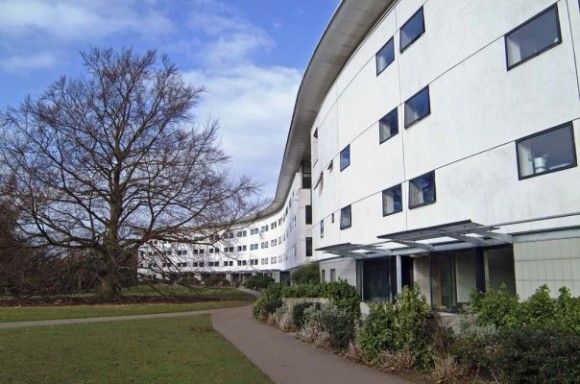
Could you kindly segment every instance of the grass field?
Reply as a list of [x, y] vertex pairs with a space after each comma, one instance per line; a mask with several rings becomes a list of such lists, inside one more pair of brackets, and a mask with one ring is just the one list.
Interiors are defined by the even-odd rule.
[[63, 319], [97, 317], [116, 316], [160, 313], [179, 312], [224, 308], [246, 305], [249, 305], [250, 301], [236, 300], [227, 300], [225, 301], [215, 301], [191, 303], [163, 304], [127, 304], [93, 305], [56, 306], [20, 307], [0, 307], [0, 322], [8, 322]]
[[0, 383], [6, 384], [93, 383], [239, 383], [271, 383], [269, 379], [211, 327], [209, 316], [196, 316], [184, 318], [147, 320], [4, 330], [0, 330]]

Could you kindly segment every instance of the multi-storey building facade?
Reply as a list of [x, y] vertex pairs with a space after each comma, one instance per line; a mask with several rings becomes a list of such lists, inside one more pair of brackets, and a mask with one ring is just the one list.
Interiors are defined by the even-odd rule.
[[306, 262], [306, 258], [312, 256], [313, 251], [310, 230], [311, 217], [310, 192], [311, 181], [309, 164], [303, 172], [303, 166], [294, 173], [294, 177], [290, 181], [289, 188], [278, 209], [272, 209], [272, 205], [260, 215], [258, 219], [236, 225], [226, 231], [215, 231], [210, 229], [191, 234], [196, 240], [196, 245], [168, 243], [154, 240], [140, 249], [139, 275], [155, 276], [161, 279], [181, 278], [190, 275], [200, 280], [213, 276], [219, 276], [234, 281], [241, 281], [255, 273], [265, 273], [280, 281], [289, 281], [289, 271]]
[[351, 32], [347, 25], [368, 20], [372, 5], [383, 5], [379, 19], [354, 33], [359, 40], [355, 47], [325, 35], [319, 59], [320, 63], [333, 56], [344, 58], [337, 74], [318, 87], [325, 92], [310, 127], [312, 146], [314, 259], [320, 262], [323, 273], [356, 281], [365, 299], [389, 298], [405, 284], [416, 282], [435, 307], [452, 308], [467, 300], [472, 289], [494, 288], [502, 284], [526, 298], [541, 284], [548, 283], [553, 290], [565, 285], [580, 295], [580, 171], [577, 165], [578, 144], [574, 140], [580, 133], [580, 12], [577, 0], [477, 1], [439, 0], [402, 0], [373, 2], [343, 2], [329, 29]]
[[[580, 171], [577, 165], [578, 143], [573, 139], [580, 134], [580, 3], [576, 0], [477, 1], [449, 0], [344, 0], [335, 12], [308, 65], [298, 93], [275, 198], [265, 217], [247, 227], [260, 227], [281, 218], [289, 201], [298, 193], [297, 234], [279, 249], [285, 252], [297, 246], [296, 257], [276, 264], [252, 265], [258, 270], [287, 271], [306, 261], [319, 262], [323, 280], [344, 279], [358, 287], [364, 300], [390, 299], [406, 284], [417, 283], [435, 308], [451, 309], [466, 301], [473, 288], [483, 290], [504, 285], [526, 298], [542, 283], [556, 289], [563, 285], [580, 295]], [[279, 260], [282, 253], [261, 249], [247, 258]], [[312, 189], [302, 189], [298, 184], [302, 170], [312, 175]], [[306, 205], [312, 206], [312, 236], [306, 220]], [[266, 240], [242, 239], [248, 247]], [[313, 249], [312, 257], [306, 252], [307, 242]], [[292, 220], [283, 220], [283, 233]], [[270, 231], [269, 241], [281, 235]], [[231, 271], [245, 270], [235, 263]], [[302, 164], [312, 164], [308, 172]]]

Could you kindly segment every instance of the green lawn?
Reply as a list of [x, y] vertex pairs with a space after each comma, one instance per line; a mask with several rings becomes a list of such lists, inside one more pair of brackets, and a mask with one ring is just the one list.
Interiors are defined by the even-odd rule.
[[0, 322], [9, 322], [39, 320], [63, 319], [130, 315], [160, 313], [192, 311], [249, 305], [251, 303], [246, 300], [226, 300], [224, 301], [214, 301], [191, 303], [167, 304], [122, 304], [100, 305], [53, 306], [21, 307], [0, 307]]
[[37, 383], [81, 384], [96, 383], [240, 383], [272, 383], [269, 379], [211, 327], [209, 316], [195, 316], [186, 318], [145, 320], [122, 322], [102, 323], [7, 330], [0, 330], [0, 383], [28, 384]]

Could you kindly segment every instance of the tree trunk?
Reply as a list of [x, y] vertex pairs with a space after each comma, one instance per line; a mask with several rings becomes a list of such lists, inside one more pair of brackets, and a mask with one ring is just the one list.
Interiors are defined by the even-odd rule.
[[97, 290], [97, 293], [100, 298], [108, 301], [117, 298], [119, 294], [118, 290], [118, 286], [115, 277], [115, 271], [114, 264], [109, 261], [105, 263], [105, 267], [99, 275], [100, 285]]

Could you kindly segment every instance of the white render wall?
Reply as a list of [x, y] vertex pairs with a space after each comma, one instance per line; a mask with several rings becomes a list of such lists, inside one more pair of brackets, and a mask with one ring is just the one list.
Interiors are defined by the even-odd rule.
[[[580, 11], [576, 0], [536, 0], [516, 1], [494, 0], [401, 0], [390, 9], [353, 55], [329, 91], [311, 130], [318, 129], [317, 158], [312, 159], [312, 176], [314, 181], [323, 173], [323, 186], [312, 191], [313, 207], [313, 240], [315, 249], [343, 243], [371, 244], [377, 242], [379, 235], [470, 219], [485, 226], [525, 220], [530, 222], [518, 225], [518, 231], [545, 228], [547, 222], [533, 221], [547, 216], [580, 213], [580, 167], [573, 168], [524, 180], [518, 180], [515, 140], [573, 120], [577, 156], [580, 152]], [[563, 43], [508, 71], [506, 67], [504, 34], [556, 3], [558, 8]], [[435, 170], [437, 203], [419, 208], [408, 210], [408, 180]], [[408, 129], [404, 128], [404, 101], [428, 84], [430, 89], [431, 115]], [[426, 32], [401, 54], [399, 50], [399, 28], [420, 6], [424, 7]], [[403, 212], [382, 217], [381, 191], [400, 183], [403, 188]], [[398, 106], [399, 134], [379, 145], [378, 119]], [[396, 60], [377, 77], [375, 70], [375, 53], [394, 35]], [[340, 231], [340, 208], [352, 204], [352, 228]], [[580, 225], [580, 215], [549, 221], [551, 227]], [[351, 165], [340, 173], [339, 152], [350, 144]], [[321, 260], [333, 256], [318, 251], [314, 258]], [[325, 219], [325, 236], [320, 238], [320, 222]], [[510, 231], [510, 226], [503, 226], [502, 231]], [[332, 160], [333, 169], [327, 169]]]
[[[163, 272], [224, 273], [251, 273], [265, 271], [285, 271], [296, 267], [307, 262], [305, 242], [306, 238], [311, 236], [310, 227], [305, 221], [305, 214], [306, 206], [310, 204], [310, 189], [302, 189], [302, 172], [297, 172], [285, 202], [281, 209], [272, 215], [230, 230], [234, 235], [234, 239], [222, 239], [213, 246], [220, 249], [220, 253], [209, 253], [209, 245], [163, 244], [159, 242], [141, 248], [140, 252], [150, 253], [170, 251], [172, 255], [168, 256], [173, 266], [161, 268]], [[251, 228], [260, 228], [267, 225], [269, 230], [254, 235], [250, 235]], [[147, 274], [153, 274], [146, 268], [140, 268], [138, 273]], [[271, 240], [285, 239], [275, 246], [271, 246]], [[245, 230], [247, 235], [242, 237], [236, 237], [237, 232]], [[219, 261], [219, 267], [209, 267], [208, 263]], [[164, 258], [152, 257], [159, 264], [165, 262]], [[194, 267], [194, 262], [204, 262], [204, 267]], [[258, 244], [258, 250], [250, 250], [250, 244]], [[258, 259], [258, 265], [250, 265], [250, 259]], [[223, 252], [226, 247], [234, 247], [234, 252]], [[194, 254], [193, 249], [204, 250], [203, 254]], [[233, 266], [224, 266], [224, 261], [233, 261]], [[268, 248], [262, 249], [261, 243], [268, 241]], [[148, 265], [148, 260], [139, 260], [144, 267]], [[246, 246], [246, 251], [238, 251], [239, 246]], [[246, 261], [246, 265], [239, 266], [237, 261]], [[186, 251], [185, 255], [176, 255], [178, 251]], [[187, 263], [186, 267], [179, 267], [177, 263]], [[277, 227], [271, 230], [271, 224], [275, 222]], [[278, 225], [279, 219], [283, 219], [282, 224]]]

